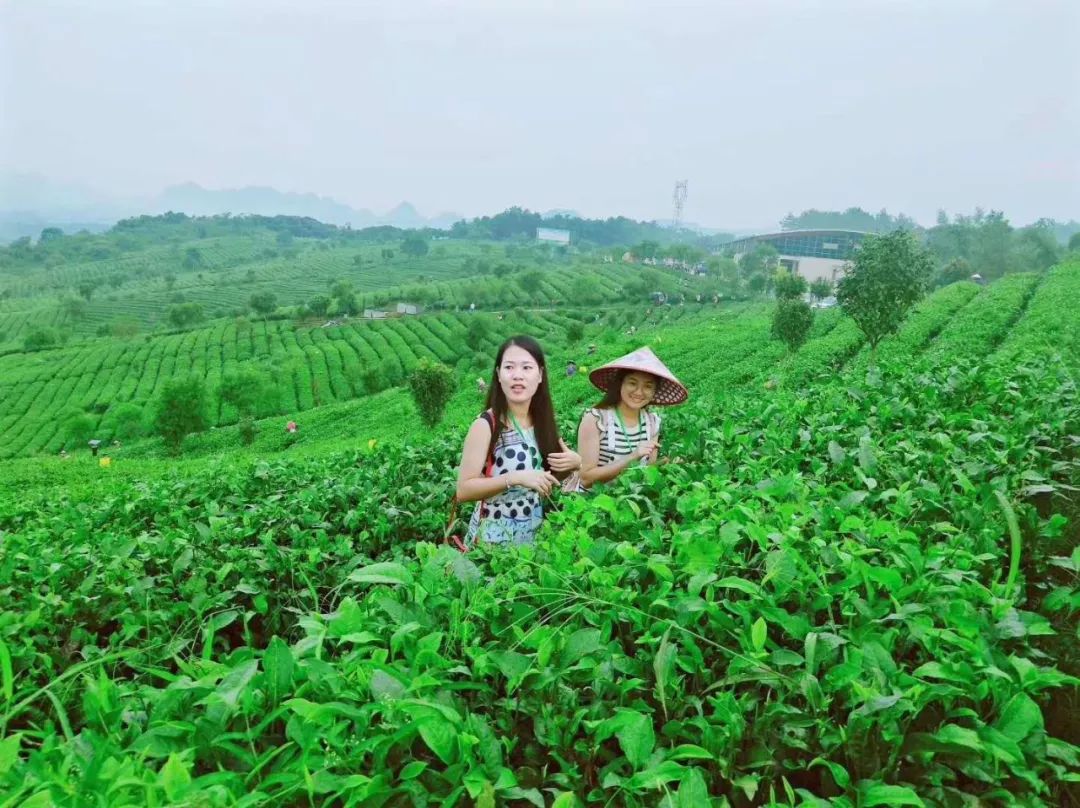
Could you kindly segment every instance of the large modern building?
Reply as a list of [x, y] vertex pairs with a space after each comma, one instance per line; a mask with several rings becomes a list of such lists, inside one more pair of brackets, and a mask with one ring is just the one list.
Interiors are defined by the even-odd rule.
[[839, 230], [793, 230], [744, 238], [723, 245], [722, 250], [736, 258], [751, 252], [760, 244], [768, 244], [778, 251], [780, 265], [812, 282], [822, 278], [832, 281], [838, 279], [843, 266], [854, 254], [867, 234], [861, 231]]

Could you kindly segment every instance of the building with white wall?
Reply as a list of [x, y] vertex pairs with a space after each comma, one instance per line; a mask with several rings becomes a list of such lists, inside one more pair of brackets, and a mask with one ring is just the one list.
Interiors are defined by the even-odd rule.
[[723, 245], [722, 250], [738, 260], [741, 256], [751, 252], [760, 244], [768, 244], [779, 252], [779, 265], [811, 282], [822, 278], [834, 283], [841, 274], [843, 266], [854, 254], [861, 244], [867, 233], [859, 231], [843, 230], [793, 230], [744, 238]]

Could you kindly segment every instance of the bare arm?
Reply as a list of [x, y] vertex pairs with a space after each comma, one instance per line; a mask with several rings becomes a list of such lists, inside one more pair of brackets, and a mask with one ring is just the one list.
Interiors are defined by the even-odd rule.
[[512, 482], [509, 478], [515, 475], [505, 475], [501, 477], [486, 477], [483, 469], [492, 432], [486, 420], [481, 418], [474, 421], [466, 437], [459, 469], [456, 493], [457, 501], [463, 502], [482, 500], [504, 491]]
[[492, 432], [487, 420], [480, 418], [473, 423], [466, 437], [459, 469], [456, 493], [457, 501], [462, 502], [482, 500], [497, 495], [512, 486], [523, 486], [536, 491], [544, 496], [549, 495], [551, 487], [558, 481], [548, 471], [515, 471], [505, 475], [489, 477], [483, 473]]
[[631, 464], [638, 461], [641, 455], [636, 453], [619, 458], [610, 464], [599, 466], [600, 436], [599, 428], [595, 418], [591, 414], [585, 413], [579, 426], [578, 439], [578, 446], [582, 461], [580, 476], [584, 485], [588, 487], [596, 483], [608, 482], [616, 477]]

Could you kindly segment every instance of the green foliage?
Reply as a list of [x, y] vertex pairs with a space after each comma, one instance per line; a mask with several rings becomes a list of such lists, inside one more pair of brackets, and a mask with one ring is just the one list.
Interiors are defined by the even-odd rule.
[[244, 416], [240, 421], [238, 427], [242, 445], [249, 446], [254, 443], [258, 433], [258, 429], [253, 419], [249, 416]]
[[251, 309], [265, 318], [276, 311], [278, 304], [277, 297], [271, 292], [261, 292], [250, 296], [249, 303]]
[[400, 247], [402, 253], [412, 257], [420, 257], [428, 254], [429, 248], [429, 244], [426, 238], [418, 232], [410, 232], [402, 241]]
[[331, 301], [326, 295], [316, 295], [309, 300], [307, 304], [308, 310], [320, 317], [325, 316], [328, 312]]
[[811, 282], [809, 289], [811, 296], [817, 300], [821, 300], [833, 294], [833, 286], [832, 282], [824, 278], [820, 278]]
[[809, 305], [801, 299], [781, 298], [777, 302], [773, 317], [772, 330], [773, 337], [782, 340], [791, 352], [796, 352], [806, 340], [813, 324], [813, 312]]
[[972, 266], [966, 259], [957, 257], [953, 259], [943, 266], [939, 272], [935, 280], [935, 285], [940, 286], [946, 285], [970, 279], [974, 272]]
[[62, 427], [66, 446], [83, 447], [94, 435], [96, 424], [95, 419], [83, 412], [78, 412], [70, 415], [64, 422]]
[[873, 233], [884, 234], [899, 230], [913, 230], [917, 224], [912, 218], [903, 214], [891, 215], [884, 208], [875, 215], [857, 207], [851, 207], [844, 211], [820, 211], [812, 208], [796, 215], [790, 213], [781, 220], [782, 230], [814, 230], [829, 229], [852, 230]]
[[580, 342], [584, 337], [585, 332], [583, 324], [580, 322], [575, 322], [568, 325], [566, 329], [566, 336], [568, 344], [572, 344]]
[[888, 235], [867, 237], [854, 259], [845, 266], [844, 273], [837, 285], [837, 298], [846, 313], [853, 318], [865, 335], [872, 349], [887, 335], [897, 330], [911, 308], [924, 294], [933, 269], [932, 258], [910, 233], [899, 231]]
[[24, 350], [29, 351], [36, 351], [54, 347], [60, 343], [60, 338], [56, 329], [48, 327], [37, 328], [27, 334], [24, 340]]
[[806, 279], [801, 276], [792, 273], [786, 270], [780, 270], [775, 273], [773, 280], [773, 287], [777, 298], [781, 300], [789, 300], [801, 298], [806, 293], [808, 286]]
[[1068, 250], [1071, 252], [1080, 252], [1080, 231], [1072, 234], [1068, 241]]
[[167, 312], [167, 319], [170, 325], [176, 328], [185, 328], [196, 324], [202, 321], [205, 317], [202, 304], [197, 302], [187, 302], [170, 306]]
[[134, 440], [144, 435], [144, 421], [145, 415], [143, 407], [133, 402], [127, 402], [117, 406], [109, 412], [103, 420], [103, 428], [107, 430], [112, 438], [124, 441]]
[[408, 381], [411, 394], [421, 420], [429, 429], [439, 424], [443, 417], [446, 407], [456, 388], [456, 377], [451, 369], [442, 364], [426, 360], [422, 360], [409, 376]]
[[466, 330], [465, 339], [466, 345], [474, 351], [478, 351], [493, 329], [493, 324], [490, 318], [484, 315], [473, 315]]
[[155, 403], [154, 428], [163, 439], [172, 454], [179, 454], [184, 439], [188, 434], [205, 429], [208, 425], [206, 409], [206, 390], [204, 381], [195, 375], [171, 379], [165, 383], [161, 395]]
[[218, 396], [221, 402], [234, 407], [242, 418], [250, 418], [256, 415], [266, 415], [277, 411], [280, 406], [280, 399], [278, 387], [264, 372], [252, 367], [244, 367], [223, 375], [218, 390]]

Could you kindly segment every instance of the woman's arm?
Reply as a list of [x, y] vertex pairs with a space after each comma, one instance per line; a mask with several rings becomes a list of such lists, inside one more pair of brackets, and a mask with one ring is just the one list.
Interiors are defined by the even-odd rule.
[[491, 477], [484, 476], [484, 465], [486, 461], [492, 432], [486, 420], [480, 417], [472, 424], [466, 437], [459, 469], [456, 493], [457, 501], [462, 502], [476, 501], [491, 497], [505, 490], [515, 482], [511, 479], [514, 474]]
[[596, 418], [589, 413], [585, 413], [579, 426], [578, 437], [578, 447], [582, 460], [580, 476], [583, 484], [588, 487], [596, 483], [608, 482], [616, 477], [628, 466], [639, 459], [640, 455], [634, 454], [617, 459], [612, 464], [599, 466], [600, 434]]
[[458, 502], [483, 500], [496, 495], [516, 485], [531, 489], [546, 497], [558, 480], [548, 471], [515, 471], [508, 474], [491, 477], [484, 475], [484, 466], [487, 461], [487, 454], [492, 432], [486, 420], [482, 418], [474, 422], [467, 435], [459, 468], [456, 496]]

